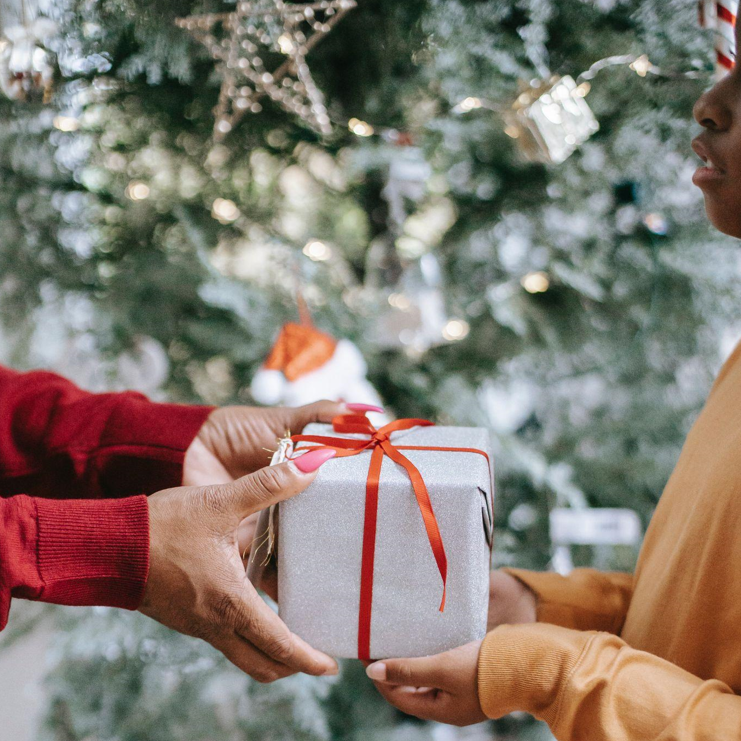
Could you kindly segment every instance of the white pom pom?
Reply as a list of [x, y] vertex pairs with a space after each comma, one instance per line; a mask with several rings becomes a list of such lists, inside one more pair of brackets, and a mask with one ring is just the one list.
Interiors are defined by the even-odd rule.
[[287, 384], [287, 380], [282, 372], [277, 370], [269, 370], [261, 368], [254, 376], [250, 386], [250, 390], [253, 397], [257, 402], [266, 405], [274, 405], [280, 403], [283, 398]]
[[343, 339], [338, 342], [333, 356], [331, 360], [339, 370], [340, 368], [345, 376], [354, 378], [364, 377], [367, 371], [367, 366], [362, 354], [356, 345], [347, 339]]

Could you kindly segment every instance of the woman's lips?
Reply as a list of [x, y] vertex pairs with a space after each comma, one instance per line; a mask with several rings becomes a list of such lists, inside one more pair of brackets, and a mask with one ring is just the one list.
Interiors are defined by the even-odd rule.
[[702, 166], [697, 169], [693, 175], [692, 182], [699, 187], [716, 183], [724, 178], [723, 172], [713, 166]]
[[697, 169], [693, 176], [693, 183], [699, 187], [716, 183], [724, 178], [724, 170], [714, 162], [708, 149], [704, 143], [698, 139], [692, 141], [692, 147], [695, 152], [703, 161], [705, 165]]

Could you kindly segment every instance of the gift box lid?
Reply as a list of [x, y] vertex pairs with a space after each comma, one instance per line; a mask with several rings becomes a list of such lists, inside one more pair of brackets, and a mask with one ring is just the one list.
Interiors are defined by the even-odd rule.
[[[391, 433], [390, 440], [398, 450], [438, 487], [458, 488], [462, 486], [469, 486], [474, 479], [479, 486], [482, 482], [482, 470], [487, 472], [486, 493], [492, 495], [493, 466], [489, 431], [483, 428], [430, 425], [416, 427]], [[367, 451], [354, 456], [339, 459], [321, 467], [317, 479], [323, 481], [364, 479], [367, 474], [371, 452]], [[399, 483], [411, 486], [407, 471], [385, 456], [381, 474], [381, 482], [396, 490]], [[335, 432], [331, 424], [313, 423], [305, 428], [303, 435], [366, 440], [369, 436], [361, 434]], [[296, 453], [317, 444], [300, 440], [296, 446]], [[458, 448], [481, 452], [464, 452], [460, 450], [438, 450], [434, 448]], [[408, 447], [433, 448], [430, 450], [409, 450]]]

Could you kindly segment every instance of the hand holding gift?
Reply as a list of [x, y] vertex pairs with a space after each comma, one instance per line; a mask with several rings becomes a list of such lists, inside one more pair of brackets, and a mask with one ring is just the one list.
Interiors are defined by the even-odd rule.
[[142, 613], [182, 633], [206, 640], [225, 655], [235, 665], [261, 682], [268, 682], [301, 671], [316, 675], [335, 674], [338, 668], [331, 658], [313, 649], [289, 630], [258, 594], [246, 576], [237, 541], [237, 529], [241, 520], [266, 507], [295, 495], [311, 483], [318, 468], [332, 456], [330, 451], [314, 451], [302, 460], [259, 470], [232, 483], [203, 487], [182, 487], [154, 493], [149, 499], [150, 539], [150, 569], [143, 601], [139, 608]]
[[367, 674], [375, 683], [380, 693], [388, 702], [409, 715], [460, 726], [481, 722], [487, 719], [480, 706], [478, 696], [478, 661], [481, 644], [480, 640], [433, 656], [417, 658], [384, 660], [370, 665], [367, 669]]
[[253, 472], [267, 465], [270, 460], [269, 450], [274, 449], [276, 440], [284, 436], [287, 431], [297, 432], [303, 430], [306, 425], [317, 422], [329, 422], [337, 415], [360, 408], [374, 410], [378, 408], [365, 405], [347, 404], [325, 400], [296, 408], [286, 407], [269, 408], [237, 406], [215, 409], [209, 416], [186, 452], [183, 470], [183, 484], [187, 486], [199, 486], [226, 483]]
[[[324, 400], [299, 407], [279, 407], [273, 408], [234, 406], [215, 409], [209, 416], [186, 452], [183, 468], [183, 484], [187, 486], [204, 486], [231, 482], [240, 477], [254, 472], [267, 465], [270, 460], [270, 450], [275, 447], [275, 441], [291, 431], [302, 431], [307, 424], [318, 422], [330, 422], [336, 415], [356, 411], [381, 412], [380, 408], [373, 405]], [[246, 558], [252, 545], [257, 517], [257, 513], [243, 521], [238, 530], [240, 553]], [[271, 571], [260, 585], [272, 597], [276, 597], [275, 572]]]
[[[403, 712], [422, 718], [457, 725], [467, 725], [486, 720], [478, 699], [478, 663], [481, 641], [474, 641], [463, 646], [432, 656], [420, 658], [385, 660], [368, 665], [367, 673], [385, 699]], [[491, 630], [502, 624], [523, 624], [536, 622], [536, 596], [527, 586], [506, 572], [494, 570], [490, 576], [489, 611], [487, 629]]]

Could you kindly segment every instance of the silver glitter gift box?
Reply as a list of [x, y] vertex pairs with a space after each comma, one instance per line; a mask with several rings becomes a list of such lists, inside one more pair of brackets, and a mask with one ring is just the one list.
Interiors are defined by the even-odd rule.
[[[399, 450], [416, 466], [424, 479], [439, 527], [447, 560], [447, 597], [444, 611], [440, 611], [443, 583], [407, 471], [388, 457], [383, 458], [379, 484], [371, 605], [369, 654], [372, 659], [431, 655], [484, 637], [488, 604], [493, 495], [489, 436], [486, 429], [432, 426], [393, 432], [389, 440], [395, 445], [475, 449], [487, 453], [431, 450]], [[291, 630], [317, 648], [337, 657], [357, 658], [363, 654], [359, 649], [359, 620], [366, 491], [371, 454], [369, 450], [354, 456], [334, 459], [323, 465], [311, 487], [292, 499], [281, 503], [278, 533], [278, 569], [280, 614]], [[368, 436], [335, 433], [331, 425], [312, 424], [302, 434], [363, 439]], [[298, 442], [297, 452], [308, 445]]]

